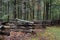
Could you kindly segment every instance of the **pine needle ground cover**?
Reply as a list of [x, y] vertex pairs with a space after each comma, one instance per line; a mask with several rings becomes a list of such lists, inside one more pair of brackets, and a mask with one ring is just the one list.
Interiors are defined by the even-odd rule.
[[[16, 33], [16, 32], [12, 32], [11, 35], [7, 37], [6, 35], [5, 38], [3, 38], [4, 40], [10, 40], [11, 39], [11, 40], [16, 40], [17, 39], [18, 40], [22, 39], [22, 40], [60, 40], [60, 27], [55, 27], [55, 26], [54, 27], [47, 27], [46, 29], [35, 29], [34, 31], [37, 33], [33, 35], [32, 34], [25, 34], [25, 33], [23, 33], [21, 34], [21, 32], [18, 32]], [[16, 35], [16, 34], [19, 34], [19, 35]], [[12, 34], [13, 34], [13, 35]], [[21, 35], [20, 34], [21, 34]], [[12, 36], [11, 36], [12, 35]]]

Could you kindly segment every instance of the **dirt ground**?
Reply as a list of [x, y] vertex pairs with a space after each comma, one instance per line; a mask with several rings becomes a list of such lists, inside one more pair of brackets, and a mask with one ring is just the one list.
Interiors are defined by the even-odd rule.
[[0, 39], [3, 40], [30, 40], [32, 38], [37, 37], [36, 33], [42, 32], [44, 30], [38, 29], [34, 29], [33, 31], [35, 32], [30, 33], [20, 32], [16, 32], [12, 31], [10, 32], [10, 36], [2, 35], [0, 35]]

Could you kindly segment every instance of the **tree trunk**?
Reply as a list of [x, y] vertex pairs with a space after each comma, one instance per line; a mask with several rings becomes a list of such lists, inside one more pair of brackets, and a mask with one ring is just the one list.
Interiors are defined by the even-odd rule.
[[2, 0], [0, 0], [0, 19], [2, 16]]
[[14, 14], [14, 19], [16, 19], [16, 0], [14, 0], [14, 11], [13, 9], [14, 13], [13, 16]]

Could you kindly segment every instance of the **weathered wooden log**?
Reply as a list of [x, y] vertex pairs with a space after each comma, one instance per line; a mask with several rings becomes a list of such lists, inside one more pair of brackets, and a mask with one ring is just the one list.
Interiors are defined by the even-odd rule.
[[60, 20], [52, 20], [51, 23], [51, 25], [60, 25]]
[[9, 36], [10, 34], [11, 33], [7, 32], [0, 31], [0, 35], [5, 35]]

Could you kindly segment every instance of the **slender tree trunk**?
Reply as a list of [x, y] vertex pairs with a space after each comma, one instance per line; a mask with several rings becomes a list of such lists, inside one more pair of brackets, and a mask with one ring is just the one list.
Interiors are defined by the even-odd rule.
[[25, 19], [26, 9], [26, 4], [25, 0], [22, 0], [22, 19]]
[[41, 20], [45, 19], [44, 18], [44, 0], [41, 0]]
[[14, 11], [13, 9], [14, 13], [13, 16], [14, 14], [14, 19], [16, 19], [16, 0], [14, 0]]
[[0, 0], [0, 19], [2, 16], [2, 0]]
[[7, 4], [7, 9], [8, 19], [8, 23], [9, 21], [9, 1], [7, 2], [8, 6]]
[[50, 17], [51, 21], [52, 19], [51, 7], [52, 0], [50, 0], [49, 4], [51, 5], [49, 5], [50, 11], [49, 9], [50, 13]]
[[22, 0], [19, 0], [18, 3], [18, 18], [21, 19], [22, 19]]

